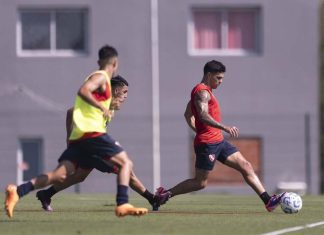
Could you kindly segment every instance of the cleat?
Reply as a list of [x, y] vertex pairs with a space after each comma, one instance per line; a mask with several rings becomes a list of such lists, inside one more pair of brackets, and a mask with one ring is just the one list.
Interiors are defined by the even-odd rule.
[[168, 201], [171, 196], [171, 192], [170, 191], [166, 191], [163, 187], [159, 187], [156, 192], [155, 195], [155, 196], [157, 203], [158, 207], [164, 204]]
[[285, 192], [282, 193], [277, 195], [273, 195], [270, 199], [269, 201], [265, 206], [268, 212], [272, 212], [279, 204], [281, 200], [281, 198], [287, 193]]
[[152, 205], [152, 210], [154, 211], [158, 211], [160, 206], [159, 201], [157, 195], [158, 194], [160, 194], [167, 191], [162, 187], [158, 187], [156, 191], [152, 202], [149, 203]]
[[159, 188], [158, 187], [155, 193], [155, 194], [159, 193], [159, 194], [167, 192], [167, 190], [165, 190], [165, 188], [161, 186]]
[[51, 198], [46, 197], [45, 192], [44, 194], [45, 190], [41, 190], [36, 193], [36, 195], [37, 199], [41, 202], [42, 206], [43, 209], [48, 212], [52, 212], [53, 210], [53, 209], [50, 204], [51, 204]]
[[148, 209], [144, 208], [137, 208], [132, 205], [128, 203], [127, 203], [120, 205], [115, 208], [115, 212], [116, 216], [121, 217], [128, 215], [136, 216], [140, 216], [144, 215], [148, 213]]
[[158, 199], [154, 194], [153, 201], [150, 201], [150, 203], [152, 207], [152, 211], [158, 211], [160, 206], [158, 202]]
[[13, 217], [13, 212], [14, 208], [17, 203], [19, 199], [19, 197], [17, 193], [17, 186], [15, 185], [9, 184], [6, 189], [5, 203], [5, 207], [6, 213], [10, 219], [11, 218]]
[[154, 202], [150, 205], [152, 205], [152, 211], [158, 211], [160, 206], [158, 202]]

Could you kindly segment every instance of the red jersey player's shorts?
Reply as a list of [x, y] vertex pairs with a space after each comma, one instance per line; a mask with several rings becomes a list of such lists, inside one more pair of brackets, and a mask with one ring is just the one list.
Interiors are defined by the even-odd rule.
[[210, 143], [202, 144], [195, 146], [196, 159], [195, 168], [211, 171], [213, 168], [216, 160], [220, 161], [220, 162], [224, 163], [229, 156], [238, 151], [237, 148], [225, 140], [222, 141], [218, 143]]
[[111, 157], [125, 150], [112, 138], [108, 134], [104, 134], [97, 137], [84, 139], [69, 144], [68, 148], [63, 152], [58, 161], [60, 162], [66, 160], [72, 162], [77, 167], [90, 170], [94, 168], [102, 172], [117, 173], [119, 169], [108, 161]]

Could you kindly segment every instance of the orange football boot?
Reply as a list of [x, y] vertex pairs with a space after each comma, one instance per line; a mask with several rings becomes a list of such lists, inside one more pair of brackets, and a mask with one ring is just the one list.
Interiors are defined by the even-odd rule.
[[17, 203], [19, 199], [19, 197], [17, 193], [17, 186], [12, 184], [9, 184], [6, 188], [5, 205], [5, 209], [7, 214], [9, 218], [12, 218], [13, 216], [13, 212], [14, 208]]
[[123, 204], [116, 207], [115, 212], [116, 216], [121, 217], [128, 215], [136, 216], [140, 216], [144, 215], [148, 213], [148, 209], [144, 208], [137, 208], [132, 205], [128, 203]]

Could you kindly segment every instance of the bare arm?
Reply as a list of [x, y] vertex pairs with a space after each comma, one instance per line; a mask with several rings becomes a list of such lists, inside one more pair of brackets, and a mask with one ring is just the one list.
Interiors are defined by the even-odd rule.
[[195, 121], [194, 115], [192, 113], [191, 106], [191, 102], [189, 101], [186, 107], [186, 109], [184, 115], [186, 121], [190, 128], [195, 132], [196, 132]]
[[92, 92], [103, 89], [106, 83], [106, 81], [105, 77], [101, 74], [94, 74], [81, 86], [78, 92], [78, 95], [84, 100], [91, 105], [102, 110], [104, 117], [108, 118], [109, 114], [109, 109], [107, 109], [99, 102], [93, 97]]
[[196, 94], [196, 95], [194, 99], [194, 102], [200, 121], [208, 125], [222, 130], [228, 133], [233, 137], [238, 137], [238, 130], [236, 127], [226, 126], [221, 123], [216, 121], [208, 112], [208, 103], [211, 98], [209, 93], [205, 90], [203, 90]]

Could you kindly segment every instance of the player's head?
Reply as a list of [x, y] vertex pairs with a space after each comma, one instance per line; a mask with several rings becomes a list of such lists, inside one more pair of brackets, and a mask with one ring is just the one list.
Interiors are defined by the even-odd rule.
[[120, 109], [121, 105], [125, 100], [127, 98], [128, 92], [128, 82], [122, 76], [118, 75], [116, 76], [115, 76], [111, 79], [112, 95], [112, 101], [110, 107], [111, 109], [118, 110]]
[[100, 69], [104, 69], [108, 68], [112, 73], [113, 74], [117, 71], [118, 65], [118, 54], [117, 50], [113, 47], [109, 45], [105, 45], [99, 49], [98, 54], [98, 64], [100, 68]]
[[218, 61], [213, 60], [208, 62], [207, 62], [204, 67], [204, 79], [207, 84], [213, 89], [216, 89], [222, 82], [222, 80], [226, 71], [226, 67], [222, 63]]
[[117, 75], [113, 77], [112, 76], [111, 82], [112, 88], [116, 87], [120, 87], [127, 86], [129, 85], [125, 78], [121, 77], [123, 76]]
[[207, 62], [204, 67], [204, 75], [206, 75], [208, 73], [225, 73], [226, 71], [226, 69], [225, 64], [224, 66], [221, 62], [214, 60]]

